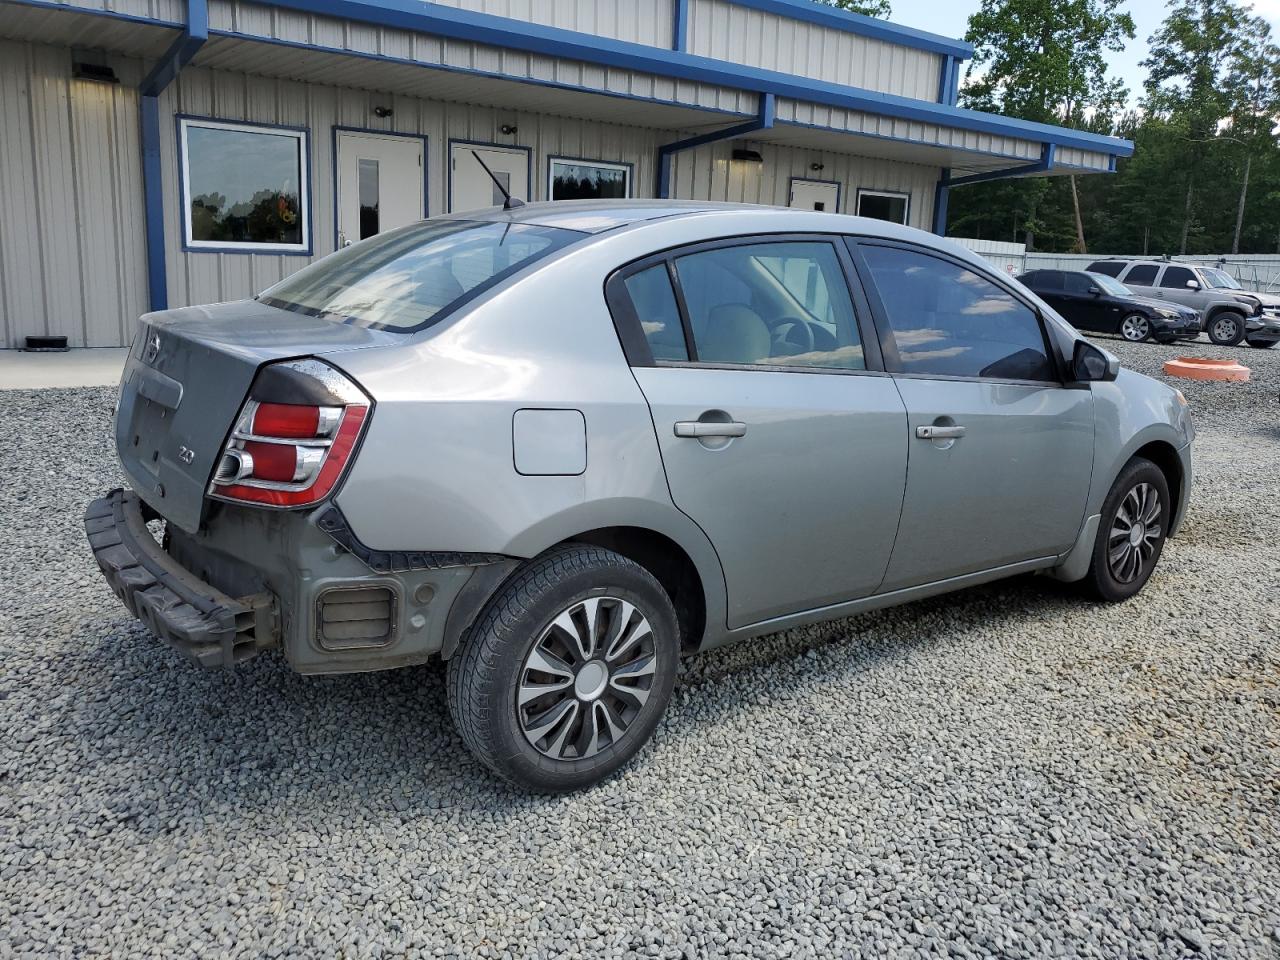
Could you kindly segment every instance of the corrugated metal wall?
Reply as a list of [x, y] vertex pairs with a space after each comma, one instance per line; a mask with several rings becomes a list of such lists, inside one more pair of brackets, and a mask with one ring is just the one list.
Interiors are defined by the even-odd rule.
[[136, 86], [142, 74], [140, 62], [118, 57], [104, 57], [123, 82], [111, 85], [71, 79], [71, 52], [65, 48], [0, 40], [0, 244], [0, 346], [19, 346], [27, 335], [66, 335], [72, 346], [115, 346], [131, 339], [133, 322], [146, 308], [145, 254]]
[[866, 89], [937, 102], [942, 61], [941, 55], [728, 3], [724, 0], [690, 0], [689, 51], [703, 56]]
[[[113, 85], [71, 80], [71, 52], [65, 48], [5, 41], [0, 43], [0, 207], [0, 327], [5, 347], [16, 347], [29, 334], [66, 334], [74, 346], [112, 346], [130, 342], [136, 318], [147, 310], [137, 84], [144, 70], [141, 61], [107, 56], [123, 82]], [[175, 113], [309, 128], [313, 249], [318, 257], [334, 250], [333, 126], [383, 129], [428, 136], [428, 201], [431, 214], [446, 210], [448, 140], [452, 138], [527, 146], [533, 150], [532, 197], [545, 198], [548, 157], [556, 155], [632, 163], [635, 196], [653, 196], [657, 146], [680, 137], [676, 132], [474, 106], [190, 67], [161, 98], [169, 298], [172, 306], [248, 297], [311, 261], [309, 257], [183, 252]], [[731, 161], [728, 141], [677, 155], [673, 169], [676, 197], [786, 205], [792, 176], [811, 176], [810, 163], [824, 163], [823, 178], [842, 182], [840, 210], [854, 212], [858, 187], [911, 193], [910, 223], [928, 228], [937, 168], [762, 143], [753, 145], [765, 158], [761, 164]], [[372, 115], [374, 105], [392, 105], [393, 119], [383, 122]], [[515, 122], [519, 133], [503, 137], [500, 126]]]
[[[789, 203], [791, 177], [809, 178], [818, 177], [839, 182], [841, 186], [838, 213], [856, 214], [856, 197], [858, 189], [909, 193], [908, 225], [930, 230], [935, 186], [940, 176], [939, 168], [859, 156], [798, 148], [768, 143], [754, 143], [748, 140], [747, 145], [761, 154], [763, 163], [731, 160], [734, 142], [715, 143], [676, 155], [673, 167], [673, 194], [679, 198], [767, 204], [785, 206]], [[824, 166], [820, 173], [811, 172], [810, 165], [817, 162]]]
[[779, 121], [809, 125], [867, 135], [891, 138], [970, 151], [987, 155], [997, 155], [1030, 162], [1039, 159], [1042, 145], [1038, 142], [925, 123], [784, 98], [777, 98], [775, 115]]
[[1110, 156], [1103, 153], [1074, 148], [1058, 147], [1055, 153], [1055, 160], [1057, 164], [1070, 167], [1076, 167], [1091, 171], [1107, 171], [1110, 166]]
[[[679, 137], [678, 133], [403, 97], [392, 98], [393, 119], [381, 122], [372, 115], [373, 105], [387, 105], [389, 97], [363, 91], [189, 67], [162, 98], [168, 278], [172, 306], [248, 297], [311, 261], [307, 257], [182, 252], [182, 227], [177, 189], [177, 149], [173, 113], [306, 127], [310, 129], [313, 236], [317, 256], [334, 250], [333, 166], [332, 126], [371, 127], [428, 136], [428, 200], [431, 214], [445, 212], [449, 139], [462, 139], [529, 147], [533, 150], [532, 199], [546, 199], [548, 157], [558, 155], [634, 164], [633, 184], [636, 197], [654, 195], [657, 147]], [[672, 190], [677, 197], [786, 205], [791, 176], [808, 176], [811, 162], [824, 162], [823, 178], [842, 181], [841, 211], [853, 212], [856, 188], [910, 192], [910, 224], [927, 229], [932, 213], [933, 187], [939, 175], [937, 168], [767, 144], [752, 144], [765, 158], [761, 164], [730, 161], [733, 143], [725, 142], [676, 155]], [[519, 134], [504, 137], [499, 127], [514, 122]]]
[[[529, 147], [533, 149], [532, 200], [545, 198], [548, 156], [556, 155], [634, 163], [634, 183], [648, 196], [654, 182], [657, 145], [665, 139], [657, 131], [406, 97], [390, 97], [365, 91], [249, 76], [189, 67], [161, 99], [166, 210], [167, 259], [170, 302], [175, 305], [232, 299], [251, 295], [309, 262], [307, 257], [183, 252], [181, 246], [182, 227], [177, 189], [178, 157], [173, 113], [306, 127], [310, 129], [313, 238], [317, 256], [332, 252], [335, 246], [333, 145], [332, 129], [335, 125], [378, 129], [428, 136], [428, 212], [435, 214], [446, 211], [448, 143], [451, 138]], [[388, 105], [395, 111], [389, 121], [378, 120], [372, 113], [374, 105]], [[504, 124], [516, 124], [519, 134], [505, 137], [499, 129]]]
[[673, 37], [673, 0], [435, 0], [440, 4], [478, 12], [660, 47], [670, 47]]
[[[620, 93], [717, 110], [742, 113], [755, 112], [756, 94], [746, 91], [655, 76], [462, 41], [447, 40], [438, 36], [397, 29], [381, 28], [236, 0], [212, 0], [209, 9], [211, 30], [230, 31], [242, 36], [311, 45], [336, 51], [346, 51], [456, 69], [477, 70], [514, 78], [553, 82], [587, 90]], [[279, 72], [287, 72], [288, 59], [313, 56], [306, 51], [278, 49], [272, 53], [280, 62]]]

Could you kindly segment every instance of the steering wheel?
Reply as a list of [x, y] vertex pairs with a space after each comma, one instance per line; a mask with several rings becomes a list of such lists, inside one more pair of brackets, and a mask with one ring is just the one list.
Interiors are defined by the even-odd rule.
[[777, 346], [786, 345], [798, 349], [802, 353], [812, 352], [815, 347], [815, 336], [812, 326], [803, 318], [788, 316], [777, 319], [771, 330], [773, 342]]

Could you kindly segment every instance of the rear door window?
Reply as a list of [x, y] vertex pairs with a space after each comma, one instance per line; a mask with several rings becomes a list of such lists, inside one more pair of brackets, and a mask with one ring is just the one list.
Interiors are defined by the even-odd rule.
[[924, 252], [895, 247], [865, 245], [860, 248], [868, 266], [897, 347], [899, 372], [929, 376], [1053, 381], [1057, 379], [1038, 317], [1031, 309], [995, 283], [968, 267]]
[[1123, 282], [1130, 285], [1147, 286], [1153, 286], [1159, 267], [1154, 264], [1139, 264], [1132, 267], [1125, 276]]
[[863, 370], [866, 366], [852, 304], [835, 247], [827, 241], [785, 241], [716, 247], [673, 258], [686, 309], [695, 352], [699, 362]]
[[1059, 292], [1063, 290], [1063, 274], [1059, 271], [1046, 270], [1038, 272], [1040, 279], [1036, 287], [1037, 289], [1052, 292]]
[[1065, 291], [1069, 294], [1080, 296], [1089, 295], [1094, 286], [1093, 282], [1086, 274], [1065, 272], [1061, 274], [1063, 278]]

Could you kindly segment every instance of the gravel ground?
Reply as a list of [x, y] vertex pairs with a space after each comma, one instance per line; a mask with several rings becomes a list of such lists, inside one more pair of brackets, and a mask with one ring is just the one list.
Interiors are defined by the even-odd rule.
[[[638, 956], [1280, 957], [1280, 657], [1275, 638], [1280, 560], [1280, 432], [1277, 428], [1280, 351], [1230, 350], [1255, 371], [1249, 385], [1184, 385], [1200, 427], [1193, 512], [1143, 595], [1119, 607], [1092, 606], [1046, 578], [1026, 578], [810, 629], [791, 631], [691, 660], [652, 747], [615, 780], [574, 797], [524, 797], [489, 778], [452, 733], [439, 666], [352, 677], [300, 678], [269, 654], [232, 673], [199, 672], [145, 634], [99, 580], [79, 528], [84, 500], [120, 480], [108, 441], [112, 389], [3, 394], [0, 579], [0, 956]], [[1171, 348], [1106, 342], [1127, 364], [1152, 374], [1170, 354], [1213, 351], [1207, 344]]]

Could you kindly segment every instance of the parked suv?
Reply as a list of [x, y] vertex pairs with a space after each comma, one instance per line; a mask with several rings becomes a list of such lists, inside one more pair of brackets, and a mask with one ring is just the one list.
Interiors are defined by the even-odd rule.
[[171, 310], [144, 317], [126, 365], [115, 422], [115, 443], [130, 485], [90, 504], [85, 527], [101, 571], [131, 611], [174, 647], [205, 666], [231, 666], [274, 647], [301, 673], [338, 673], [448, 659], [448, 700], [463, 740], [494, 771], [535, 789], [568, 790], [600, 779], [629, 759], [653, 732], [671, 695], [679, 654], [1035, 570], [1082, 583], [1103, 600], [1124, 600], [1141, 590], [1187, 509], [1193, 424], [1181, 393], [1127, 370], [1074, 332], [1025, 289], [958, 245], [896, 224], [796, 210], [671, 202], [576, 201], [431, 219], [356, 244], [307, 267], [250, 301]]
[[1280, 297], [1243, 290], [1237, 281], [1223, 270], [1191, 264], [1160, 261], [1109, 259], [1091, 263], [1087, 270], [1114, 277], [1137, 293], [1184, 304], [1197, 310], [1204, 319], [1204, 328], [1212, 342], [1221, 346], [1234, 346], [1245, 340], [1250, 346], [1267, 349], [1280, 340]]
[[1033, 270], [1016, 278], [1057, 311], [1066, 320], [1079, 330], [1117, 334], [1132, 342], [1140, 342], [1149, 338], [1168, 344], [1180, 338], [1197, 339], [1201, 330], [1201, 319], [1197, 311], [1181, 304], [1139, 296], [1110, 276], [1087, 271]]

